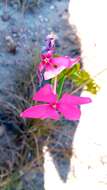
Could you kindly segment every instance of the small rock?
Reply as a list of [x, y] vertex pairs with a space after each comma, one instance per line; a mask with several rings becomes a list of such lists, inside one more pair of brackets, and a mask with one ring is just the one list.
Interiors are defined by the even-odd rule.
[[9, 13], [3, 13], [3, 15], [1, 17], [4, 22], [8, 21], [10, 19], [10, 15], [7, 14]]
[[52, 4], [50, 7], [50, 10], [54, 10], [55, 8], [54, 4], [53, 6]]
[[21, 47], [22, 46], [20, 42], [18, 41], [17, 43], [17, 47]]
[[12, 35], [15, 39], [17, 36], [17, 34], [15, 33]]
[[11, 31], [12, 31], [13, 35], [15, 32], [15, 34], [19, 32], [18, 31], [17, 27], [13, 27]]
[[12, 37], [10, 36], [6, 36], [5, 38], [7, 51], [14, 54], [16, 53], [16, 44]]
[[48, 18], [44, 18], [44, 21], [47, 22], [49, 21]]
[[44, 22], [44, 20], [42, 16], [43, 15], [39, 15], [39, 18], [40, 22]]
[[33, 35], [31, 40], [33, 41], [31, 42], [35, 42], [36, 40], [36, 36]]

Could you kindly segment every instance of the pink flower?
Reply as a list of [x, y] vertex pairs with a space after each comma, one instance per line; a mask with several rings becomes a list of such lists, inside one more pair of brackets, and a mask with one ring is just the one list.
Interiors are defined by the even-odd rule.
[[50, 64], [52, 60], [52, 51], [48, 51], [47, 53], [41, 55], [41, 63], [39, 65], [39, 71], [41, 72], [45, 69], [49, 69], [50, 68]]
[[56, 120], [60, 119], [60, 116], [63, 115], [66, 119], [71, 120], [78, 120], [80, 117], [81, 113], [79, 107], [78, 109], [78, 105], [82, 104], [86, 104], [91, 102], [91, 99], [87, 97], [84, 97], [72, 96], [66, 93], [64, 94], [60, 100], [57, 99], [57, 95], [53, 93], [53, 92], [52, 88], [50, 84], [47, 84], [43, 87], [34, 95], [33, 100], [35, 100], [41, 102], [46, 102], [46, 103], [33, 106], [27, 109], [19, 115], [24, 118], [37, 118], [44, 119], [48, 118]]
[[44, 75], [44, 79], [47, 80], [48, 80], [55, 77], [63, 71], [64, 69], [69, 68], [70, 68], [80, 61], [80, 57], [79, 56], [76, 58], [72, 58], [72, 59], [69, 57], [65, 56], [53, 57], [52, 52], [50, 51], [48, 51], [48, 53], [41, 55], [42, 60], [39, 66], [39, 70], [40, 72], [44, 70], [45, 70]]
[[53, 58], [51, 61], [51, 63], [50, 68], [46, 69], [46, 70], [44, 74], [45, 81], [46, 80], [48, 80], [55, 77], [63, 71], [64, 69], [69, 68], [70, 68], [80, 61], [80, 57], [79, 56], [76, 58], [74, 58], [72, 59], [66, 56], [61, 56], [59, 57]]

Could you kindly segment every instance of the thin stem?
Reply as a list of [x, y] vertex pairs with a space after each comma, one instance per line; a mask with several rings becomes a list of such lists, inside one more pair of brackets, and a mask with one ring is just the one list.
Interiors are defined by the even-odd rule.
[[88, 80], [81, 85], [71, 92], [71, 94], [73, 94], [77, 92], [83, 88], [84, 86], [90, 82], [90, 79]]
[[54, 85], [53, 90], [56, 95], [57, 82], [57, 77], [55, 77], [54, 80]]

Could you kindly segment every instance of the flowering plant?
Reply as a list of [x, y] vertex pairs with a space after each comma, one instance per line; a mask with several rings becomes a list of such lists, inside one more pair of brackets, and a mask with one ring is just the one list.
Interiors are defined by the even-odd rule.
[[[88, 72], [87, 72], [81, 68], [80, 60], [80, 56], [74, 57], [72, 58], [68, 56], [61, 56], [56, 54], [55, 51], [55, 38], [51, 35], [49, 35], [46, 40], [46, 43], [45, 52], [40, 55], [41, 61], [40, 59], [40, 63], [38, 66], [38, 71], [37, 75], [39, 80], [39, 83], [41, 83], [41, 87], [34, 95], [32, 100], [37, 101], [37, 104], [32, 106], [21, 113], [20, 116], [24, 118], [34, 118], [45, 119], [49, 118], [55, 120], [59, 120], [61, 116], [64, 116], [66, 119], [71, 120], [79, 120], [81, 113], [80, 108], [79, 110], [79, 105], [84, 104], [90, 103], [92, 100], [88, 97], [84, 97], [74, 96], [73, 94], [75, 91], [70, 94], [68, 93], [64, 93], [63, 95], [63, 90], [64, 84], [66, 80], [70, 80], [73, 81], [78, 90], [84, 87], [84, 89], [89, 91], [92, 93], [96, 94], [98, 87], [95, 82], [90, 76]], [[45, 85], [43, 85], [43, 81], [47, 81]], [[42, 102], [43, 103], [38, 103], [38, 102]]]

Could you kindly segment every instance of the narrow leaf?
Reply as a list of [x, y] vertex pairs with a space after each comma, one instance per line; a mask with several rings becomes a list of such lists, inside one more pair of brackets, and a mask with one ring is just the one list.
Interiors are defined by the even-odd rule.
[[59, 98], [61, 97], [64, 83], [65, 81], [66, 76], [62, 76], [64, 77], [62, 78], [58, 81], [57, 93]]

